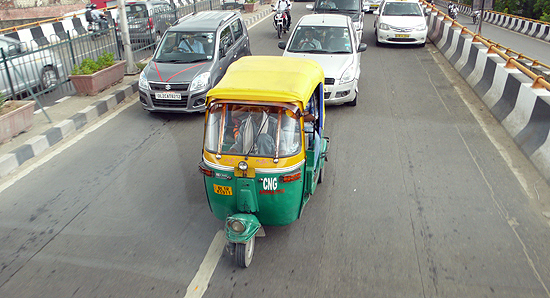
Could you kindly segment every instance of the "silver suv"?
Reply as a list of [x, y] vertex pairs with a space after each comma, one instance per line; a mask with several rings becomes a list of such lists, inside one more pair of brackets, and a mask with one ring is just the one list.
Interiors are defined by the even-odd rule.
[[0, 54], [0, 93], [4, 96], [11, 96], [15, 95], [13, 99], [23, 99], [25, 96], [26, 87], [42, 90], [46, 90], [56, 86], [64, 75], [62, 64], [58, 61], [50, 50], [45, 49], [30, 51], [25, 44], [15, 39], [5, 36], [0, 36], [0, 47], [3, 51], [6, 57], [5, 61]]
[[128, 28], [131, 43], [152, 43], [158, 41], [164, 33], [176, 19], [175, 14], [169, 2], [163, 1], [138, 1], [134, 2], [126, 2], [125, 7], [128, 20]]
[[225, 73], [229, 65], [243, 56], [251, 55], [248, 33], [240, 13], [235, 11], [203, 11], [188, 15], [178, 20], [176, 24], [167, 30], [155, 52], [152, 59], [142, 71], [139, 80], [139, 90], [140, 100], [145, 110], [164, 112], [203, 112], [205, 108], [206, 93], [216, 85]]

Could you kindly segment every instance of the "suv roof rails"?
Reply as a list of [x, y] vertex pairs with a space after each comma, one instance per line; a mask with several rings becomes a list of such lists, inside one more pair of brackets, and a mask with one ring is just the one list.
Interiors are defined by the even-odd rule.
[[231, 18], [235, 16], [236, 16], [236, 12], [231, 12], [231, 14], [229, 14], [221, 20], [218, 26], [218, 27], [221, 26]]
[[172, 25], [173, 26], [174, 26], [185, 20], [190, 17], [196, 14], [196, 12], [191, 12], [193, 13], [190, 13], [176, 20]]

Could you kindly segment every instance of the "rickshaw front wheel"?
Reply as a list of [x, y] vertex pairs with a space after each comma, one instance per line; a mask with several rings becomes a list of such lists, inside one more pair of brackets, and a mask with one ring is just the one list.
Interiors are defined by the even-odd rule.
[[237, 243], [235, 249], [235, 259], [237, 263], [238, 266], [246, 268], [249, 267], [250, 263], [251, 263], [254, 251], [255, 240], [255, 236], [253, 236], [249, 241], [244, 244], [240, 243]]

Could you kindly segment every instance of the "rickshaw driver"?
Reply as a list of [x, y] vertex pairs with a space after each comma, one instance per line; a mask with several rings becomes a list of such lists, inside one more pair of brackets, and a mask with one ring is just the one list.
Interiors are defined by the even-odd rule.
[[[253, 153], [261, 155], [274, 155], [275, 151], [275, 142], [277, 134], [277, 120], [266, 112], [265, 108], [259, 107], [252, 107], [248, 116], [242, 123], [239, 128], [239, 132], [236, 137], [235, 142], [228, 151], [230, 153], [244, 153], [246, 154]], [[281, 138], [281, 144], [284, 143], [284, 138]], [[283, 145], [278, 147], [281, 148], [287, 148]]]

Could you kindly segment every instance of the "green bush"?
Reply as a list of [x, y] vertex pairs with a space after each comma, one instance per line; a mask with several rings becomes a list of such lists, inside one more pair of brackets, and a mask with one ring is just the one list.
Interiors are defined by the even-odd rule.
[[98, 57], [96, 61], [95, 61], [90, 58], [85, 58], [82, 62], [80, 66], [75, 64], [74, 68], [71, 72], [72, 75], [89, 75], [94, 73], [105, 68], [112, 66], [114, 63], [114, 53], [107, 53], [105, 50], [102, 55]]

